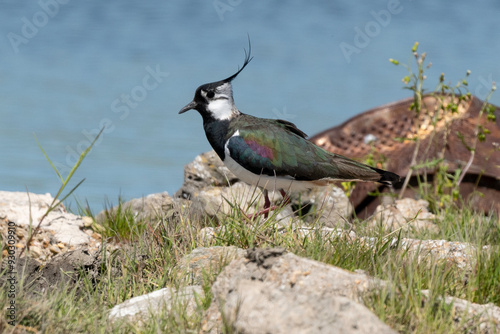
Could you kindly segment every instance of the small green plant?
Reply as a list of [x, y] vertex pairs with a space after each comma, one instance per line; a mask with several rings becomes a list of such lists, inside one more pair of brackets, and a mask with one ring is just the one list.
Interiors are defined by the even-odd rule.
[[143, 233], [146, 227], [144, 223], [136, 220], [130, 207], [125, 206], [122, 199], [119, 197], [118, 205], [114, 207], [111, 205], [104, 210], [105, 218], [102, 223], [102, 232], [103, 236], [125, 240], [132, 240]]
[[351, 196], [355, 188], [356, 183], [353, 181], [343, 181], [345, 182], [341, 182], [342, 189], [343, 189], [348, 199]]
[[[409, 73], [403, 77], [404, 88], [413, 92], [413, 101], [409, 108], [415, 112], [413, 131], [408, 136], [396, 139], [400, 141], [410, 141], [415, 143], [410, 165], [400, 193], [400, 198], [402, 198], [411, 178], [415, 173], [419, 184], [419, 192], [422, 197], [428, 200], [434, 210], [445, 209], [452, 207], [458, 202], [464, 202], [460, 196], [459, 187], [474, 160], [478, 140], [483, 142], [489, 132], [483, 123], [483, 113], [488, 121], [496, 120], [494, 113], [495, 108], [488, 102], [496, 88], [494, 83], [486, 98], [477, 118], [473, 142], [467, 145], [463, 134], [457, 134], [450, 133], [450, 124], [456, 114], [471, 100], [471, 95], [468, 89], [468, 78], [472, 72], [467, 71], [463, 79], [452, 85], [446, 82], [444, 72], [440, 75], [437, 86], [433, 91], [427, 92], [424, 86], [424, 82], [427, 78], [424, 72], [433, 65], [426, 61], [426, 52], [418, 53], [418, 42], [416, 42], [411, 49], [413, 59], [416, 64], [416, 70], [412, 66], [411, 56], [408, 64], [401, 64], [398, 60], [390, 59], [391, 64], [405, 67]], [[448, 137], [456, 134], [462, 142], [470, 153], [470, 158], [464, 167], [451, 171], [444, 158]], [[429, 156], [430, 149], [437, 143], [442, 147], [436, 156]], [[424, 103], [425, 96], [431, 96], [437, 101], [436, 105], [429, 106]], [[421, 147], [423, 140], [422, 130], [426, 129], [427, 147]], [[427, 177], [430, 170], [434, 176], [432, 180]]]

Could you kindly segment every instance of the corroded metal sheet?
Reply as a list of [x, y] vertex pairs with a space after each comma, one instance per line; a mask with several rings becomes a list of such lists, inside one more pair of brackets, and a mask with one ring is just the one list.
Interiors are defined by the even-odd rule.
[[[428, 96], [423, 97], [422, 105], [426, 111], [417, 118], [414, 111], [409, 108], [414, 100], [410, 98], [374, 108], [354, 117], [342, 124], [319, 133], [309, 140], [331, 152], [362, 160], [371, 154], [375, 161], [380, 161], [379, 167], [392, 171], [404, 177], [408, 172], [417, 143], [411, 139], [418, 135], [420, 139], [417, 160], [420, 163], [442, 158], [448, 166], [448, 171], [454, 171], [458, 168], [464, 168], [470, 160], [471, 153], [468, 147], [473, 147], [477, 122], [490, 132], [483, 142], [477, 141], [475, 156], [460, 187], [461, 196], [479, 210], [486, 212], [494, 210], [500, 213], [500, 107], [495, 107], [496, 122], [487, 121], [486, 113], [478, 117], [484, 102], [473, 96], [469, 99], [458, 104], [452, 111], [447, 109], [453, 99], [448, 96]], [[358, 214], [363, 217], [373, 212], [376, 206], [380, 203], [379, 199], [367, 194], [376, 190], [377, 185], [370, 183], [358, 183], [351, 197], [352, 202]], [[434, 167], [416, 169], [413, 175], [426, 175], [428, 182], [432, 182], [435, 172]], [[415, 193], [411, 188], [406, 190], [404, 196], [413, 197]], [[412, 177], [409, 184], [415, 186], [417, 182], [416, 178]], [[396, 192], [400, 191], [401, 184], [396, 185]]]

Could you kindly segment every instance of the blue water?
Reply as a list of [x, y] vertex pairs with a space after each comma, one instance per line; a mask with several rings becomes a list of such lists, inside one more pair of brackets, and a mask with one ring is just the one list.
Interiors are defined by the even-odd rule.
[[[108, 200], [116, 204], [118, 196], [128, 199], [163, 191], [173, 194], [182, 184], [184, 166], [198, 154], [211, 149], [203, 132], [200, 116], [194, 111], [178, 116], [177, 111], [191, 100], [198, 85], [226, 78], [241, 66], [249, 34], [254, 59], [233, 83], [235, 101], [240, 110], [260, 117], [283, 118], [293, 122], [310, 135], [336, 125], [367, 109], [409, 96], [409, 91], [401, 89], [405, 70], [388, 62], [391, 57], [407, 64], [413, 42], [420, 41], [419, 51], [426, 51], [433, 65], [429, 71], [427, 87], [433, 88], [441, 71], [454, 84], [468, 69], [472, 71], [469, 81], [470, 92], [484, 98], [490, 82], [500, 80], [500, 4], [497, 0], [440, 2], [430, 0], [414, 1], [262, 1], [236, 0], [196, 1], [127, 1], [123, 0], [91, 1], [48, 0], [35, 1], [1, 0], [0, 6], [0, 190], [26, 191], [55, 194], [61, 183], [36, 143], [34, 134], [64, 177], [91, 137], [104, 125], [106, 131], [75, 174], [73, 185], [81, 179], [87, 179], [66, 203], [74, 207], [76, 200], [88, 202], [94, 212], [100, 211]], [[496, 94], [491, 101], [500, 106], [500, 94]]]

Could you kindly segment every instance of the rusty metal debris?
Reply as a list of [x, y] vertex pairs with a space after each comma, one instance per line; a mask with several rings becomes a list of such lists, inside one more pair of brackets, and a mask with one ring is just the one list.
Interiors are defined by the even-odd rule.
[[[460, 195], [475, 208], [486, 213], [493, 211], [500, 212], [500, 108], [495, 106], [496, 121], [488, 121], [486, 113], [479, 117], [484, 102], [473, 95], [465, 101], [457, 102], [459, 98], [441, 95], [426, 95], [422, 100], [423, 111], [418, 118], [410, 107], [414, 100], [410, 98], [385, 105], [369, 110], [351, 119], [340, 125], [321, 132], [309, 140], [331, 152], [362, 160], [372, 153], [375, 161], [382, 161], [379, 166], [403, 176], [407, 175], [416, 146], [416, 141], [412, 140], [417, 135], [420, 139], [417, 162], [422, 163], [441, 158], [446, 165], [449, 172], [464, 168], [471, 157], [470, 149], [473, 145], [478, 123], [490, 132], [484, 141], [477, 141], [475, 156], [460, 186]], [[376, 190], [377, 185], [369, 183], [358, 183], [350, 197], [358, 215], [364, 217], [372, 213], [381, 199], [367, 194]], [[404, 193], [404, 197], [413, 197], [417, 194], [414, 188], [418, 183], [416, 176], [426, 176], [428, 182], [432, 184], [435, 174], [435, 167], [428, 166], [415, 169], [409, 183], [410, 187]], [[401, 184], [395, 186], [397, 192], [401, 191]], [[455, 104], [457, 108], [449, 108], [450, 104]]]

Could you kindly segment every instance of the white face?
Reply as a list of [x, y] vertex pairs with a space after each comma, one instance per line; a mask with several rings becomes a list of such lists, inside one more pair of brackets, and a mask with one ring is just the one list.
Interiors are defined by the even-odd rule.
[[234, 104], [228, 99], [224, 98], [221, 98], [210, 101], [208, 105], [208, 109], [214, 118], [218, 120], [226, 120], [231, 118], [234, 113], [234, 109], [233, 108]]
[[215, 92], [209, 91], [201, 91], [202, 96], [207, 100], [207, 108], [214, 118], [218, 120], [226, 120], [231, 118], [235, 114], [236, 110], [232, 96], [232, 89], [230, 83], [225, 83], [218, 87]]

